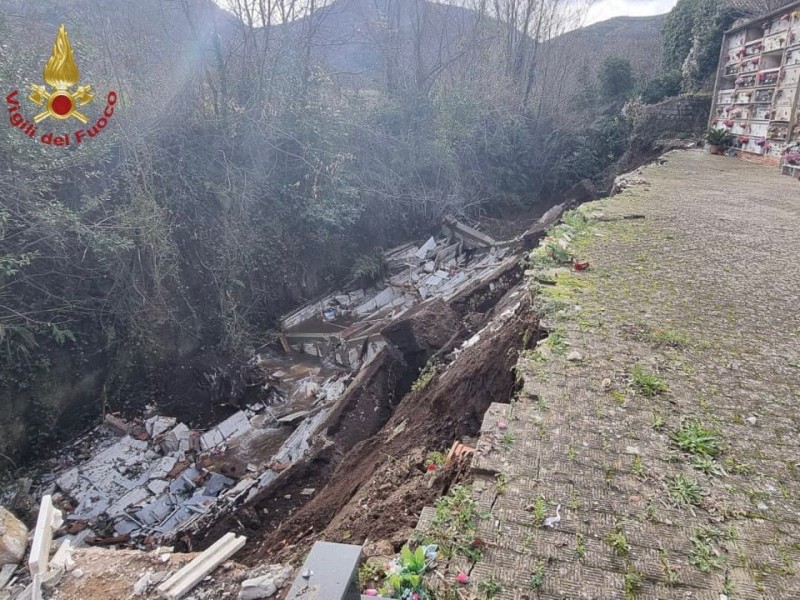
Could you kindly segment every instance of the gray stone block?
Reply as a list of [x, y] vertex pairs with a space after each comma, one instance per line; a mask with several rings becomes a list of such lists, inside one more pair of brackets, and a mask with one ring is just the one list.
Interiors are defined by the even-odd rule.
[[358, 587], [357, 572], [361, 557], [361, 546], [324, 542], [316, 542], [288, 593], [286, 600], [361, 600], [361, 595]]

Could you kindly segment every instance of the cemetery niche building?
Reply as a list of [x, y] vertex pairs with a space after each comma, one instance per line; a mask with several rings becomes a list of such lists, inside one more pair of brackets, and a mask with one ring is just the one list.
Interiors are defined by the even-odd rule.
[[800, 138], [800, 126], [797, 121], [798, 103], [798, 83], [800, 79], [800, 2], [796, 2], [764, 16], [733, 27], [724, 35], [711, 110], [710, 126], [727, 130], [733, 137], [732, 149], [739, 157], [775, 165], [784, 164], [791, 168], [784, 156]]

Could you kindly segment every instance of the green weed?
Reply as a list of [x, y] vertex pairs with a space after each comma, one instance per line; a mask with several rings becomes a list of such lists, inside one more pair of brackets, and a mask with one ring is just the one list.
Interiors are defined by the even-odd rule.
[[662, 414], [654, 410], [651, 420], [651, 426], [654, 430], [659, 431], [663, 429], [665, 425], [665, 420]]
[[677, 446], [682, 450], [691, 454], [707, 456], [713, 458], [720, 454], [722, 447], [722, 439], [718, 434], [711, 430], [706, 428], [698, 421], [691, 421], [683, 424], [679, 430], [672, 433], [670, 437]]
[[652, 397], [668, 391], [669, 387], [666, 383], [654, 374], [648, 371], [639, 365], [636, 365], [631, 372], [631, 385], [645, 396]]
[[497, 473], [495, 477], [496, 491], [498, 495], [502, 495], [507, 491], [507, 487], [508, 479], [506, 473]]
[[544, 584], [545, 569], [544, 565], [541, 561], [537, 561], [534, 567], [533, 573], [530, 582], [530, 587], [535, 590], [541, 590]]
[[565, 335], [564, 330], [560, 328], [557, 328], [549, 334], [549, 335], [546, 339], [545, 344], [557, 355], [562, 355], [566, 353], [568, 346]]
[[721, 476], [725, 474], [724, 470], [722, 468], [715, 460], [708, 456], [702, 455], [694, 456], [691, 461], [691, 466], [697, 470], [711, 476]]
[[626, 600], [632, 600], [641, 587], [642, 579], [641, 575], [633, 569], [633, 567], [629, 566], [626, 571], [623, 582], [624, 586], [624, 591]]
[[709, 572], [720, 567], [720, 553], [713, 543], [719, 536], [715, 529], [703, 527], [695, 530], [694, 534], [690, 539], [693, 549], [689, 557], [689, 563], [705, 573]]
[[449, 558], [456, 555], [460, 555], [475, 561], [482, 557], [482, 549], [473, 544], [477, 527], [478, 521], [489, 516], [484, 512], [479, 510], [477, 503], [472, 499], [470, 488], [462, 485], [453, 486], [448, 495], [440, 497], [435, 504], [435, 514], [425, 539], [426, 543], [438, 544], [441, 555]]
[[673, 504], [678, 505], [698, 505], [701, 499], [702, 491], [696, 480], [685, 477], [683, 474], [679, 474], [675, 477], [668, 479], [667, 486]]
[[534, 524], [538, 527], [543, 526], [547, 513], [547, 509], [545, 501], [542, 496], [538, 496], [534, 502], [533, 507], [533, 514]]
[[684, 333], [664, 328], [656, 329], [647, 336], [653, 344], [657, 346], [668, 347], [679, 349], [688, 347], [690, 344], [689, 338]]
[[423, 390], [426, 388], [437, 373], [437, 365], [428, 362], [417, 378], [413, 383], [411, 389], [415, 392]]
[[646, 479], [646, 475], [644, 467], [640, 457], [637, 454], [633, 459], [632, 465], [632, 469], [635, 475], [641, 479]]
[[659, 553], [659, 560], [662, 566], [667, 585], [673, 586], [678, 583], [677, 571], [672, 566], [669, 562], [666, 552], [663, 548], [659, 548], [658, 555]]
[[586, 554], [586, 550], [584, 536], [580, 533], [576, 533], [576, 548], [575, 553], [578, 558], [583, 558]]
[[623, 526], [618, 522], [614, 529], [607, 534], [606, 538], [606, 542], [618, 556], [627, 556], [630, 551], [630, 546], [624, 534]]
[[487, 580], [481, 581], [478, 586], [479, 591], [485, 600], [491, 600], [497, 596], [502, 590], [502, 584], [493, 577], [491, 577]]

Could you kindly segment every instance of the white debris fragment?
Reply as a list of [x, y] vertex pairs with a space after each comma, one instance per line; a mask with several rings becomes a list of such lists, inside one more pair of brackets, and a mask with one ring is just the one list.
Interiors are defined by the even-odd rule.
[[147, 432], [151, 437], [155, 437], [174, 427], [176, 423], [176, 419], [172, 417], [165, 417], [157, 415], [145, 421], [145, 428]]
[[566, 357], [568, 361], [575, 362], [580, 361], [582, 360], [582, 356], [580, 352], [576, 351], [572, 351]]
[[159, 585], [157, 589], [160, 596], [164, 597], [170, 600], [176, 600], [184, 596], [219, 565], [224, 562], [244, 546], [247, 539], [243, 536], [238, 537], [233, 533], [229, 532], [221, 538], [206, 550], [185, 565], [167, 580]]
[[165, 479], [175, 466], [177, 459], [172, 456], [165, 456], [155, 463], [148, 476], [149, 479]]
[[415, 256], [420, 259], [425, 259], [432, 250], [436, 247], [436, 243], [434, 237], [431, 236], [420, 248], [416, 251]]
[[152, 571], [148, 570], [134, 583], [133, 590], [133, 595], [136, 596], [144, 595], [150, 586], [152, 582]]
[[239, 596], [239, 600], [258, 600], [273, 597], [289, 578], [291, 574], [291, 567], [277, 565], [269, 565], [267, 574], [245, 580], [242, 584]]

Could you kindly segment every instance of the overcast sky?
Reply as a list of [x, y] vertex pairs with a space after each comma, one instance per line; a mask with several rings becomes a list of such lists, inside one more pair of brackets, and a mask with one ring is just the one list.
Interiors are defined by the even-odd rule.
[[645, 16], [661, 14], [668, 12], [675, 4], [677, 0], [598, 0], [588, 11], [586, 24], [597, 22], [618, 16]]

